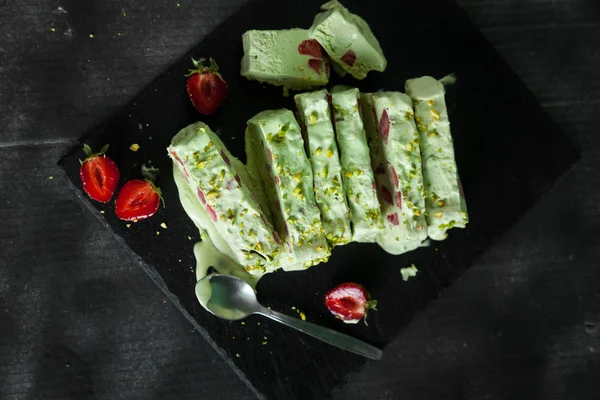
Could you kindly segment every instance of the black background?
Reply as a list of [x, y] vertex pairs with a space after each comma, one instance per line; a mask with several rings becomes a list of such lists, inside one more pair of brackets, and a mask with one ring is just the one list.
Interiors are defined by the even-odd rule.
[[[0, 2], [2, 34], [0, 42], [0, 111], [2, 138], [0, 145], [0, 219], [0, 397], [5, 398], [252, 398], [252, 393], [164, 298], [131, 257], [53, 177], [59, 173], [53, 164], [74, 140], [124, 104], [240, 6], [242, 2], [152, 2], [106, 2], [44, 1], [32, 4]], [[370, 363], [338, 394], [336, 398], [596, 398], [600, 373], [600, 280], [598, 235], [594, 231], [599, 219], [598, 156], [596, 130], [599, 84], [595, 77], [600, 65], [600, 10], [591, 3], [542, 1], [461, 1], [461, 3], [583, 153], [582, 162], [488, 254], [484, 261], [457, 280], [386, 349], [384, 362]], [[61, 5], [68, 13], [53, 13]]]
[[[275, 309], [298, 316], [292, 307], [300, 307], [308, 321], [344, 332], [383, 348], [422, 310], [507, 231], [578, 158], [570, 141], [539, 105], [537, 101], [455, 2], [446, 0], [422, 0], [410, 3], [380, 2], [377, 10], [365, 2], [345, 0], [345, 4], [372, 25], [383, 49], [395, 49], [387, 54], [387, 73], [373, 74], [359, 82], [350, 77], [340, 80], [368, 92], [380, 89], [403, 90], [405, 78], [420, 75], [443, 76], [452, 70], [460, 82], [448, 88], [446, 95], [458, 168], [469, 205], [470, 222], [466, 230], [454, 230], [448, 240], [396, 257], [375, 246], [355, 243], [336, 249], [325, 266], [298, 273], [276, 273], [263, 277], [257, 287], [259, 300]], [[194, 294], [195, 279], [189, 268], [194, 264], [192, 249], [199, 232], [181, 207], [171, 173], [172, 163], [165, 153], [173, 134], [200, 117], [190, 102], [183, 83], [192, 57], [215, 56], [229, 87], [227, 102], [213, 116], [200, 118], [219, 134], [231, 153], [244, 159], [244, 141], [241, 136], [247, 120], [261, 110], [284, 107], [293, 108], [293, 97], [282, 98], [281, 88], [253, 83], [239, 75], [239, 63], [242, 56], [241, 35], [249, 29], [273, 29], [307, 25], [322, 1], [256, 0], [239, 10], [116, 113], [82, 139], [94, 149], [110, 142], [109, 156], [119, 165], [122, 181], [140, 176], [140, 163], [149, 161], [160, 170], [155, 183], [161, 188], [166, 205], [151, 219], [128, 226], [114, 215], [113, 205], [89, 201], [81, 191], [80, 166], [81, 142], [61, 161], [68, 183], [99, 219], [118, 235], [142, 262], [142, 266], [206, 339], [214, 342], [256, 391], [269, 399], [318, 399], [329, 395], [364, 365], [366, 359], [327, 345], [281, 325], [256, 316], [237, 323], [219, 320], [202, 309]], [[377, 311], [369, 316], [369, 324], [347, 325], [331, 316], [322, 300], [326, 292], [337, 284], [350, 281], [362, 283], [378, 302]], [[399, 269], [414, 262], [419, 268], [419, 275], [404, 284]], [[404, 18], [401, 31], [390, 16], [403, 12], [407, 15], [427, 15], [426, 19]], [[419, 32], [419, 36], [397, 41], [401, 32]], [[135, 154], [129, 148], [132, 142], [142, 146]], [[168, 230], [161, 229], [161, 222], [167, 222]], [[341, 82], [334, 76], [330, 85]], [[65, 346], [77, 351], [68, 341]]]

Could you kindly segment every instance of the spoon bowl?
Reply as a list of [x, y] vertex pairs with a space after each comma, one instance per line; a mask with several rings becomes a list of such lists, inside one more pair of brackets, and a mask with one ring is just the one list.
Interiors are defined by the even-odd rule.
[[216, 316], [228, 320], [238, 320], [259, 312], [262, 307], [258, 302], [253, 288], [245, 281], [236, 277], [225, 275], [212, 274], [203, 279], [208, 279], [211, 287], [212, 294], [206, 305], [207, 310]]

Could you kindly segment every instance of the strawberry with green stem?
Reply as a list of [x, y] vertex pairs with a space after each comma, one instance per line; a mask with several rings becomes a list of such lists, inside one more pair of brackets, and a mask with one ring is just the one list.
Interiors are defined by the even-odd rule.
[[91, 199], [104, 203], [110, 201], [117, 187], [120, 177], [120, 173], [116, 163], [104, 154], [108, 151], [109, 144], [104, 145], [99, 152], [94, 153], [89, 145], [84, 144], [83, 149], [86, 154], [86, 158], [81, 162], [80, 173], [83, 189]]
[[143, 164], [141, 167], [141, 173], [144, 179], [136, 179], [128, 181], [121, 189], [117, 197], [115, 204], [115, 211], [117, 215], [121, 220], [130, 221], [136, 221], [148, 218], [152, 216], [158, 211], [161, 201], [164, 207], [164, 200], [160, 189], [155, 184], [159, 169], [153, 167], [149, 164]]
[[161, 201], [163, 201], [160, 189], [150, 180], [145, 180], [135, 179], [127, 182], [120, 190], [115, 203], [115, 210], [116, 214], [121, 220], [130, 221], [136, 221], [148, 218], [152, 216], [158, 211]]
[[199, 60], [192, 59], [195, 69], [189, 71], [186, 87], [188, 95], [192, 103], [199, 113], [205, 115], [211, 115], [220, 107], [227, 97], [228, 89], [228, 85], [218, 71], [218, 66], [211, 56], [208, 66], [204, 65], [206, 61], [203, 57]]
[[366, 323], [367, 312], [372, 309], [376, 311], [377, 301], [370, 299], [370, 295], [364, 287], [356, 283], [342, 283], [329, 291], [325, 297], [325, 304], [331, 313], [344, 322], [355, 324], [364, 318]]

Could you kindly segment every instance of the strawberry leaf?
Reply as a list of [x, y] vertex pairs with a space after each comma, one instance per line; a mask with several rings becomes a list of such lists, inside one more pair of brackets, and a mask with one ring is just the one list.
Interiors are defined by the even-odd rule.
[[376, 310], [377, 310], [377, 300], [371, 300], [366, 303], [365, 304], [365, 310], [371, 309]]
[[84, 143], [83, 146], [83, 150], [88, 157], [92, 155], [93, 153], [93, 151], [90, 146]]
[[154, 185], [154, 183], [152, 183], [155, 190], [159, 196], [164, 209], [166, 206], [165, 201], [160, 188]]
[[105, 144], [98, 153], [94, 153], [92, 149], [89, 145], [85, 144], [83, 144], [83, 151], [84, 151], [86, 155], [86, 160], [85, 158], [84, 162], [90, 159], [95, 157], [104, 155], [108, 150], [110, 144]]
[[192, 62], [195, 68], [197, 69], [201, 69], [205, 67], [204, 62], [205, 64], [206, 59], [205, 58], [201, 58], [198, 60], [196, 60], [192, 58]]
[[184, 76], [189, 77], [196, 74], [213, 73], [218, 75], [222, 79], [223, 79], [218, 72], [219, 68], [214, 58], [210, 57], [208, 66], [205, 65], [206, 61], [205, 57], [198, 60], [192, 58], [192, 62], [195, 68], [196, 69], [190, 69], [188, 73]]
[[145, 180], [154, 184], [154, 183], [159, 172], [159, 169], [148, 164], [142, 164], [141, 169], [141, 174]]
[[376, 305], [377, 307], [377, 300], [371, 300], [367, 302], [366, 301], [364, 308], [364, 315], [363, 320], [366, 326], [368, 326], [367, 319], [369, 309], [370, 310], [377, 310]]
[[218, 65], [213, 57], [210, 57], [209, 60], [209, 69], [215, 72], [218, 71], [219, 68]]
[[105, 144], [101, 149], [99, 153], [98, 154], [98, 155], [102, 155], [106, 153], [108, 151], [110, 144]]

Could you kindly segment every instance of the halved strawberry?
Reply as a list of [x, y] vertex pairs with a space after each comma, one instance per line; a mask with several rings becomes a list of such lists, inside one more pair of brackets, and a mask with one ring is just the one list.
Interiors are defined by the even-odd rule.
[[121, 219], [127, 221], [139, 220], [149, 218], [157, 212], [162, 198], [160, 190], [151, 181], [134, 179], [127, 182], [120, 190], [115, 203], [115, 211], [117, 216]]
[[105, 155], [110, 145], [105, 145], [98, 153], [94, 153], [88, 144], [84, 144], [83, 149], [87, 156], [85, 160], [81, 162], [80, 172], [80, 176], [83, 188], [90, 198], [103, 203], [110, 201], [115, 191], [119, 181], [120, 173], [116, 163]]
[[356, 283], [342, 283], [329, 291], [325, 297], [325, 304], [331, 313], [346, 323], [356, 323], [365, 317], [365, 325], [368, 310], [372, 309], [376, 309], [377, 300], [370, 300], [370, 295], [363, 286]]
[[207, 115], [213, 114], [222, 104], [226, 99], [228, 91], [228, 85], [218, 71], [218, 66], [213, 58], [209, 58], [209, 66], [205, 66], [205, 58], [198, 60], [191, 59], [196, 69], [189, 71], [187, 83], [187, 91], [191, 101], [200, 114]]

